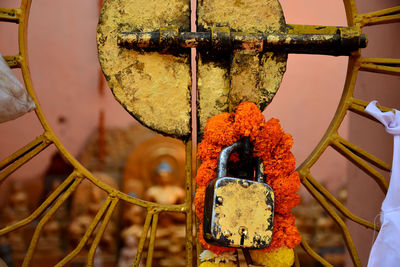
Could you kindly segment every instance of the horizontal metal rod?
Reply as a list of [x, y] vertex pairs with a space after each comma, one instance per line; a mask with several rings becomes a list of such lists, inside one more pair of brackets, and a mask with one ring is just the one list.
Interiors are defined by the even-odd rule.
[[251, 33], [231, 32], [224, 27], [219, 30], [212, 29], [210, 32], [180, 32], [176, 29], [172, 29], [149, 32], [120, 32], [118, 35], [118, 44], [122, 47], [129, 49], [147, 49], [165, 52], [170, 51], [176, 51], [183, 48], [194, 48], [220, 51], [251, 50], [255, 50], [260, 52], [273, 51], [279, 51], [289, 53], [316, 54], [339, 55], [348, 55], [352, 52], [367, 46], [367, 39], [365, 35], [349, 31], [349, 28], [338, 28], [337, 32], [333, 34], [297, 34], [273, 33], [267, 34]]
[[10, 22], [19, 23], [20, 16], [21, 14], [21, 10], [16, 8], [10, 8], [0, 7], [0, 21]]

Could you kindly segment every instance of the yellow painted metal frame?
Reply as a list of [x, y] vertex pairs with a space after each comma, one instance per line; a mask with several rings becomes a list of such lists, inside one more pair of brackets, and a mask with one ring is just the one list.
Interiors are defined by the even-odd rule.
[[[103, 183], [77, 161], [60, 142], [47, 122], [34, 91], [29, 68], [27, 45], [27, 30], [31, 0], [22, 0], [20, 8], [6, 8], [0, 7], [0, 21], [18, 23], [19, 54], [4, 57], [11, 68], [21, 68], [26, 88], [36, 104], [35, 112], [42, 125], [44, 133], [5, 159], [0, 162], [0, 184], [11, 174], [21, 166], [49, 146], [54, 145], [75, 168], [69, 176], [32, 214], [18, 222], [0, 229], [0, 235], [4, 235], [22, 227], [41, 217], [40, 221], [36, 227], [22, 266], [29, 266], [33, 256], [39, 238], [44, 225], [74, 191], [83, 179], [87, 179], [106, 192], [108, 196], [76, 248], [63, 258], [56, 266], [65, 266], [80, 252], [98, 224], [99, 228], [96, 234], [88, 254], [88, 266], [93, 266], [94, 255], [108, 222], [120, 200], [146, 208], [147, 213], [135, 260], [133, 264], [135, 267], [139, 264], [147, 238], [149, 238], [146, 266], [151, 266], [159, 213], [164, 211], [175, 212], [182, 212], [186, 214], [186, 258], [187, 266], [193, 266], [193, 241], [192, 180], [192, 141], [187, 141], [186, 146], [186, 198], [184, 204], [176, 205], [162, 205], [135, 198], [121, 192]], [[343, 220], [336, 211], [341, 213], [348, 219], [372, 229], [378, 230], [373, 223], [360, 218], [351, 212], [343, 205], [319, 183], [312, 177], [310, 170], [327, 148], [332, 147], [374, 179], [382, 190], [386, 193], [388, 186], [388, 181], [377, 171], [370, 164], [383, 170], [390, 171], [391, 166], [341, 137], [338, 133], [338, 129], [347, 112], [355, 112], [367, 118], [372, 119], [364, 110], [367, 102], [353, 97], [354, 89], [358, 71], [368, 71], [400, 76], [400, 59], [370, 58], [363, 58], [360, 51], [349, 57], [348, 70], [342, 97], [334, 117], [323, 138], [310, 155], [298, 169], [302, 183], [340, 227], [351, 258], [355, 266], [362, 266], [349, 232]], [[360, 31], [365, 26], [389, 23], [400, 22], [400, 6], [364, 14], [358, 14], [354, 0], [344, 0], [345, 7], [349, 25]], [[313, 258], [325, 266], [333, 266], [316, 253], [303, 238], [301, 245], [304, 250]], [[294, 32], [312, 32], [315, 27], [304, 25], [292, 25]], [[334, 27], [327, 27], [326, 31], [334, 30]], [[295, 266], [299, 266], [299, 262], [296, 256]], [[379, 107], [386, 112], [389, 108]]]

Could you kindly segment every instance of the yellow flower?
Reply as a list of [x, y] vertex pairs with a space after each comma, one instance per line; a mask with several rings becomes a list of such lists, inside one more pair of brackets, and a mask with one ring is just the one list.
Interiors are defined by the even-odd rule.
[[236, 260], [236, 255], [235, 257], [234, 251], [230, 251], [224, 252], [218, 255], [213, 252], [209, 250], [204, 250], [200, 255], [199, 257], [202, 262], [205, 261], [214, 261], [215, 263], [226, 262], [235, 262]]
[[202, 262], [199, 267], [237, 267], [237, 264], [232, 262], [222, 263], [218, 263], [206, 261], [207, 262]]
[[293, 265], [294, 261], [294, 253], [293, 249], [290, 249], [286, 247], [281, 247], [283, 248], [276, 249], [266, 253], [260, 250], [251, 250], [250, 253], [253, 260], [254, 264], [257, 264], [265, 266], [282, 267], [289, 267]]

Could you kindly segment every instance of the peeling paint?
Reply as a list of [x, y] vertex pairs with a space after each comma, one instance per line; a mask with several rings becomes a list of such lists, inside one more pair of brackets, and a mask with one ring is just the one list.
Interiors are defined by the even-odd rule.
[[[287, 53], [260, 53], [260, 46], [263, 42], [254, 37], [254, 42], [245, 43], [243, 47], [249, 50], [237, 50], [232, 53], [218, 53], [213, 56], [206, 54], [201, 49], [198, 54], [199, 58], [198, 71], [199, 82], [198, 87], [198, 115], [200, 122], [200, 132], [204, 129], [207, 119], [216, 114], [234, 109], [236, 105], [244, 101], [250, 101], [256, 103], [262, 110], [271, 102], [279, 87], [286, 68]], [[202, 31], [210, 30], [214, 27], [229, 27], [231, 32], [244, 32], [259, 33], [286, 32], [286, 26], [281, 6], [277, 0], [258, 1], [250, 0], [240, 0], [233, 3], [229, 0], [203, 0], [198, 2], [198, 29]], [[213, 98], [205, 100], [204, 96], [209, 95], [213, 88]], [[221, 104], [221, 100], [226, 98], [227, 104]], [[236, 36], [237, 40], [241, 40], [241, 36]], [[218, 73], [218, 77], [212, 75]], [[220, 97], [214, 96], [220, 93]], [[213, 63], [209, 58], [214, 59]]]
[[[100, 63], [109, 85], [115, 97], [124, 107], [128, 112], [143, 124], [156, 131], [164, 134], [186, 139], [191, 133], [191, 78], [189, 54], [175, 55], [168, 55], [155, 52], [142, 52], [118, 47], [117, 37], [119, 32], [125, 32], [136, 31], [149, 32], [172, 26], [188, 31], [190, 27], [190, 13], [188, 0], [121, 0], [117, 1], [106, 0], [103, 6], [97, 32], [99, 56]], [[150, 40], [150, 34], [143, 39]]]
[[230, 84], [228, 78], [228, 72], [226, 68], [217, 64], [213, 62], [209, 62], [203, 63], [200, 55], [198, 62], [197, 77], [197, 85], [199, 89], [197, 92], [198, 114], [199, 120], [200, 125], [204, 126], [209, 118], [218, 114], [222, 112], [228, 111], [228, 100], [229, 88]]
[[[223, 199], [222, 203], [213, 205], [212, 214], [206, 214], [204, 215], [212, 220], [210, 226], [212, 227], [210, 235], [214, 237], [210, 243], [219, 244], [215, 242], [220, 242], [231, 247], [258, 248], [263, 248], [268, 247], [272, 239], [273, 219], [273, 207], [274, 195], [270, 187], [265, 184], [247, 180], [248, 183], [245, 187], [244, 182], [246, 180], [227, 177], [219, 179], [212, 188], [215, 186], [213, 194], [214, 198]], [[209, 199], [212, 203], [216, 203], [214, 199]], [[208, 192], [206, 192], [206, 201], [208, 198]], [[209, 212], [208, 208], [204, 208], [206, 212]], [[242, 230], [246, 230], [244, 235]], [[207, 227], [208, 223], [203, 227]]]

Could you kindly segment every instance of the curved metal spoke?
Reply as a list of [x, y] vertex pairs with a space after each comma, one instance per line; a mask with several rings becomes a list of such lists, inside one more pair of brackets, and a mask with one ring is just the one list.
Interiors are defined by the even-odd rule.
[[383, 192], [386, 193], [388, 188], [389, 184], [385, 177], [379, 172], [372, 167], [365, 161], [354, 153], [351, 149], [340, 141], [340, 139], [334, 139], [332, 143], [332, 147], [358, 167], [371, 177], [376, 181]]
[[154, 248], [155, 242], [156, 233], [158, 221], [158, 213], [157, 213], [153, 215], [153, 217], [151, 225], [151, 229], [150, 238], [147, 256], [146, 263], [146, 267], [151, 267], [152, 265], [152, 261]]
[[363, 219], [355, 215], [351, 212], [341, 203], [325, 188], [309, 174], [305, 176], [304, 176], [311, 185], [322, 195], [338, 210], [347, 218], [355, 222], [371, 229], [377, 230], [377, 232], [380, 228], [381, 227], [373, 223]]
[[313, 196], [321, 205], [332, 218], [340, 228], [346, 245], [349, 252], [354, 265], [358, 267], [362, 267], [361, 262], [353, 241], [349, 231], [346, 225], [342, 219], [329, 204], [323, 195], [316, 190], [310, 183], [307, 178], [308, 178], [309, 174], [304, 172], [300, 173], [300, 177], [303, 184], [307, 189]]
[[87, 265], [88, 267], [92, 267], [94, 263], [94, 258], [96, 250], [100, 242], [106, 228], [110, 220], [114, 210], [119, 200], [118, 198], [113, 198], [111, 201], [110, 207], [108, 208], [107, 212], [95, 237], [90, 249], [88, 253], [88, 260]]
[[376, 157], [367, 152], [354, 144], [343, 138], [338, 135], [335, 138], [335, 140], [344, 146], [353, 154], [361, 159], [362, 159], [385, 171], [391, 171], [391, 165]]
[[77, 178], [68, 190], [64, 193], [61, 196], [48, 210], [48, 211], [43, 217], [40, 221], [36, 228], [30, 243], [29, 247], [25, 256], [24, 259], [22, 266], [25, 267], [29, 266], [35, 249], [39, 240], [41, 232], [45, 224], [51, 219], [53, 215], [71, 194], [81, 182], [82, 178]]
[[355, 1], [356, 0], [343, 0], [343, 1], [345, 8], [347, 20], [349, 26], [353, 26], [355, 23], [355, 17], [356, 17], [358, 13], [357, 8]]
[[[358, 114], [371, 120], [374, 121], [378, 122], [375, 118], [368, 114], [365, 110], [366, 106], [370, 103], [363, 100], [351, 97], [348, 101], [349, 105], [348, 110]], [[378, 105], [378, 108], [382, 111], [384, 112], [393, 111], [393, 109]]]
[[363, 26], [367, 26], [392, 23], [399, 22], [400, 22], [400, 6], [396, 6], [396, 7], [384, 9], [382, 10], [371, 12], [363, 14], [359, 14], [356, 18], [356, 22], [361, 24]]
[[80, 177], [77, 177], [77, 172], [74, 171], [65, 181], [56, 188], [54, 192], [50, 194], [50, 195], [32, 214], [26, 218], [12, 225], [6, 227], [0, 230], [0, 236], [6, 234], [10, 232], [18, 229], [30, 223], [41, 215], [49, 206], [53, 204], [53, 201], [57, 198], [65, 191], [64, 195], [68, 192], [71, 193], [75, 190], [76, 186], [80, 183], [81, 179]]
[[304, 238], [302, 238], [301, 241], [301, 246], [305, 251], [308, 254], [314, 259], [316, 260], [324, 266], [327, 267], [333, 267], [333, 265], [332, 265], [318, 254], [312, 249]]
[[149, 210], [147, 214], [142, 232], [139, 242], [138, 246], [137, 251], [133, 265], [134, 267], [139, 266], [145, 242], [147, 238], [149, 228], [154, 214], [154, 212], [152, 209], [151, 211]]
[[83, 248], [87, 242], [90, 236], [91, 236], [97, 225], [109, 207], [113, 197], [112, 196], [108, 196], [105, 200], [100, 209], [97, 213], [92, 222], [89, 226], [81, 240], [75, 249], [72, 251], [65, 257], [59, 262], [54, 266], [59, 267], [64, 266], [74, 258]]
[[52, 143], [45, 134], [40, 136], [30, 143], [17, 151], [2, 161], [0, 163], [0, 184], [11, 174], [39, 153], [48, 147]]
[[[186, 252], [187, 266], [192, 265], [193, 236], [192, 231], [192, 204], [191, 149], [191, 142], [186, 143], [187, 164], [186, 175], [186, 200], [184, 204], [176, 205], [160, 205], [131, 197], [103, 183], [87, 170], [71, 155], [57, 138], [47, 122], [35, 95], [29, 69], [27, 49], [27, 27], [31, 0], [22, 0], [21, 8], [6, 8], [0, 7], [0, 21], [19, 23], [19, 54], [4, 57], [10, 68], [21, 68], [27, 90], [34, 100], [37, 106], [36, 113], [46, 133], [39, 137], [4, 160], [0, 162], [0, 183], [14, 171], [53, 142], [60, 152], [74, 166], [75, 170], [31, 215], [17, 223], [0, 230], [0, 235], [4, 234], [22, 227], [31, 222], [46, 212], [37, 226], [24, 262], [25, 266], [30, 262], [35, 247], [44, 225], [74, 190], [84, 176], [94, 184], [108, 193], [108, 197], [90, 225], [77, 247], [56, 265], [63, 266], [73, 259], [82, 249], [92, 234], [99, 222], [103, 218], [88, 255], [88, 265], [92, 267], [95, 252], [119, 199], [147, 208], [148, 212], [142, 232], [134, 265], [139, 264], [148, 235], [150, 225], [151, 229], [147, 261], [146, 265], [150, 266], [152, 262], [151, 257], [153, 252], [159, 212], [165, 211], [186, 213]], [[341, 228], [345, 240], [355, 266], [360, 266], [360, 262], [352, 240], [344, 223], [332, 206], [339, 210], [346, 217], [366, 227], [373, 228], [373, 224], [356, 216], [347, 209], [310, 175], [308, 170], [319, 158], [328, 146], [332, 146], [347, 158], [376, 179], [382, 188], [387, 188], [387, 181], [380, 175], [376, 174], [374, 169], [366, 163], [370, 163], [386, 171], [390, 170], [390, 165], [371, 155], [365, 151], [337, 135], [337, 131], [348, 109], [366, 117], [371, 118], [364, 110], [367, 102], [352, 97], [358, 70], [396, 75], [400, 75], [400, 59], [359, 58], [359, 53], [355, 52], [349, 59], [348, 73], [342, 98], [334, 118], [325, 135], [317, 147], [299, 169], [304, 185]], [[400, 22], [400, 7], [396, 7], [358, 15], [355, 0], [344, 0], [349, 25], [359, 30], [363, 26]], [[332, 266], [312, 249], [303, 238], [301, 245], [310, 256], [325, 266]], [[290, 25], [294, 32], [322, 30], [311, 25]], [[338, 27], [327, 27], [323, 30], [330, 33], [335, 33]], [[391, 109], [381, 107], [385, 112]], [[297, 255], [295, 265], [299, 266]]]
[[387, 74], [392, 75], [400, 76], [400, 59], [384, 58], [361, 58], [360, 61], [360, 70], [362, 71], [366, 71], [370, 72]]

